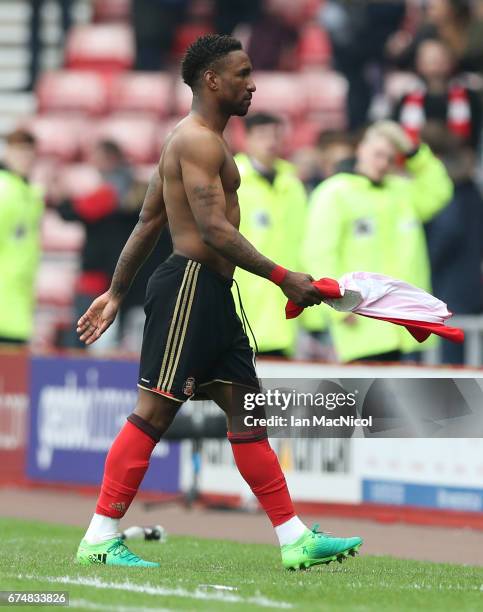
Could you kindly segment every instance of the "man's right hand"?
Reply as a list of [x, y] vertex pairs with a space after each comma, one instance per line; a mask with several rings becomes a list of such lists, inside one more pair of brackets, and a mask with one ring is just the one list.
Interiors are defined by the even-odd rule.
[[77, 332], [80, 336], [80, 340], [87, 345], [89, 345], [96, 341], [108, 328], [114, 320], [120, 306], [120, 300], [113, 297], [109, 290], [94, 300], [89, 308], [86, 312], [79, 320], [77, 326]]
[[287, 271], [286, 275], [280, 286], [284, 294], [292, 301], [299, 306], [303, 307], [307, 307], [319, 304], [322, 302], [323, 295], [312, 285], [313, 279], [310, 275], [302, 273]]

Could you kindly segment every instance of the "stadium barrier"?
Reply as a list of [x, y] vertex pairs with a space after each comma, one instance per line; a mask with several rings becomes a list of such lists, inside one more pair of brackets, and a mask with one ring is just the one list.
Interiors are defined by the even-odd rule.
[[[0, 474], [3, 482], [56, 483], [71, 486], [96, 486], [100, 483], [106, 451], [125, 418], [132, 410], [136, 397], [137, 363], [122, 359], [94, 359], [90, 357], [48, 356], [28, 356], [22, 352], [3, 351], [0, 355]], [[483, 440], [479, 438], [375, 438], [353, 437], [344, 439], [273, 438], [272, 443], [278, 454], [294, 499], [300, 503], [350, 508], [379, 508], [396, 510], [418, 508], [432, 512], [465, 513], [481, 521], [483, 509]], [[247, 495], [246, 486], [236, 469], [218, 416], [219, 411], [210, 401], [197, 403], [189, 402], [183, 407], [178, 428], [171, 433], [179, 439], [192, 418], [190, 437], [214, 436], [203, 441], [201, 452], [201, 469], [197, 475], [198, 485], [202, 494], [237, 499]], [[483, 391], [483, 370], [399, 366], [343, 366], [297, 362], [259, 361], [258, 371], [261, 378], [293, 379], [298, 378], [316, 378], [334, 381], [384, 377], [399, 378], [473, 378]], [[144, 491], [159, 493], [175, 493], [188, 490], [192, 483], [194, 469], [190, 441], [163, 441], [157, 447], [143, 486]], [[209, 431], [199, 424], [200, 414], [213, 415], [206, 421]], [[29, 429], [28, 442], [25, 433]]]
[[29, 399], [28, 392], [28, 370], [29, 362], [27, 353], [23, 351], [3, 349], [0, 352], [0, 483], [21, 481], [25, 474], [25, 455], [27, 439], [27, 428]]

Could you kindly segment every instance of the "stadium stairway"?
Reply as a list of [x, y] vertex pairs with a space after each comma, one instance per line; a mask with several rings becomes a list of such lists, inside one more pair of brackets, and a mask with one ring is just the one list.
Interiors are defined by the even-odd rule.
[[[34, 93], [24, 91], [28, 81], [28, 70], [30, 57], [29, 46], [29, 24], [30, 8], [28, 0], [1, 0], [0, 5], [0, 157], [3, 150], [3, 145], [6, 134], [16, 127], [22, 117], [33, 114], [37, 108]], [[41, 69], [51, 69], [60, 66], [62, 62], [62, 51], [59, 46], [60, 34], [60, 17], [57, 3], [49, 1], [44, 4], [42, 19], [42, 37], [44, 44], [41, 61]], [[77, 0], [74, 5], [73, 12], [73, 20], [78, 23], [89, 21], [91, 5], [90, 0]]]
[[[37, 108], [35, 94], [24, 90], [28, 81], [30, 54], [29, 48], [30, 6], [29, 0], [1, 0], [0, 5], [0, 160], [3, 152], [5, 136], [27, 117], [35, 115]], [[36, 336], [34, 340], [37, 345], [47, 345], [52, 342], [54, 334], [59, 321], [70, 321], [70, 302], [77, 263], [77, 256], [72, 251], [72, 244], [79, 248], [82, 235], [79, 227], [63, 224], [60, 229], [56, 227], [61, 223], [54, 213], [47, 212], [44, 220], [42, 241], [44, 252], [39, 272], [37, 294], [39, 305], [36, 314]], [[40, 65], [42, 70], [57, 68], [61, 66], [63, 61], [63, 54], [60, 46], [61, 34], [60, 16], [57, 2], [46, 1], [43, 8], [41, 33], [43, 42], [43, 47]], [[89, 21], [92, 8], [90, 0], [78, 0], [73, 4], [73, 23], [84, 23]], [[63, 238], [64, 242], [59, 241], [59, 236]], [[52, 279], [57, 282], [52, 285]]]

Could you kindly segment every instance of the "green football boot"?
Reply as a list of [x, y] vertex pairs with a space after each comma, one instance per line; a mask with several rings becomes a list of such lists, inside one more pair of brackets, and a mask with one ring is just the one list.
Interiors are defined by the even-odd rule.
[[140, 558], [135, 554], [130, 551], [121, 538], [114, 538], [98, 544], [89, 544], [83, 539], [80, 544], [76, 556], [77, 562], [83, 565], [96, 565], [101, 564], [132, 567], [159, 567], [160, 563], [146, 561]]
[[289, 545], [285, 545], [281, 547], [282, 562], [285, 568], [294, 570], [307, 568], [313, 565], [322, 564], [327, 564], [333, 561], [337, 561], [341, 562], [350, 555], [355, 556], [363, 542], [362, 538], [358, 537], [344, 538], [338, 538], [322, 532], [318, 532], [319, 525], [314, 525], [311, 531], [307, 530], [305, 534], [294, 543]]

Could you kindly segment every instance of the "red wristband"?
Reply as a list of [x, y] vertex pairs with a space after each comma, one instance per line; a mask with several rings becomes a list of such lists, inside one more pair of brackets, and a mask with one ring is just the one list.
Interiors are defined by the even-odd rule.
[[288, 272], [288, 270], [281, 266], [277, 265], [276, 265], [271, 272], [269, 278], [272, 282], [280, 286]]

